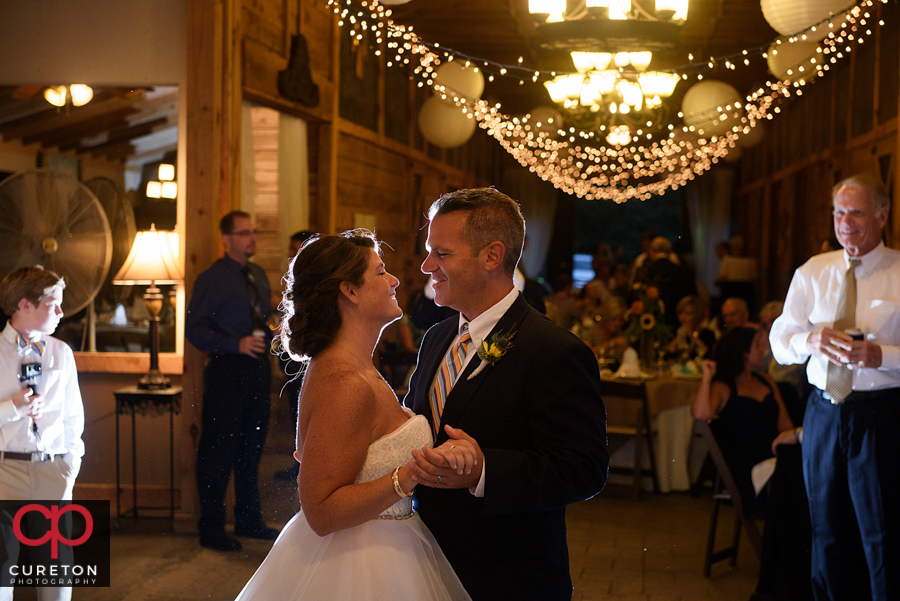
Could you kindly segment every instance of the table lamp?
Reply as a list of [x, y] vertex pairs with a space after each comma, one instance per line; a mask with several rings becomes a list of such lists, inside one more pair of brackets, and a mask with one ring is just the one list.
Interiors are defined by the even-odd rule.
[[155, 230], [155, 224], [148, 230], [137, 232], [132, 249], [122, 267], [113, 279], [113, 285], [149, 285], [144, 295], [145, 304], [150, 315], [150, 369], [137, 384], [140, 389], [155, 390], [170, 388], [170, 380], [160, 372], [158, 365], [159, 337], [159, 316], [163, 303], [163, 296], [156, 284], [175, 284], [183, 280], [183, 274], [173, 253], [173, 240], [178, 235], [173, 232]]

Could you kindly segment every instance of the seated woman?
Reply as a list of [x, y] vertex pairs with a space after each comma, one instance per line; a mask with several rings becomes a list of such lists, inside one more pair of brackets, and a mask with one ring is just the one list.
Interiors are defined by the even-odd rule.
[[715, 343], [715, 334], [710, 330], [701, 326], [704, 315], [704, 309], [698, 296], [690, 295], [681, 299], [676, 306], [677, 317], [680, 324], [673, 339], [665, 348], [666, 353], [683, 362], [700, 357], [709, 357], [711, 349]]
[[597, 310], [592, 326], [582, 329], [580, 337], [594, 352], [598, 358], [606, 358], [612, 364], [620, 363], [625, 349], [628, 345], [628, 341], [622, 334], [622, 330], [625, 324], [624, 316], [626, 312], [626, 307], [624, 303], [619, 297], [611, 296], [604, 301]]
[[692, 403], [692, 414], [695, 419], [709, 420], [716, 418], [714, 431], [745, 502], [745, 511], [751, 513], [746, 517], [762, 517], [765, 504], [764, 496], [756, 496], [751, 477], [751, 470], [754, 465], [774, 456], [772, 443], [783, 432], [791, 433], [788, 440], [793, 441], [793, 427], [777, 386], [768, 374], [757, 374], [752, 371], [760, 362], [759, 346], [753, 343], [758, 331], [752, 328], [738, 327], [726, 332], [715, 347], [712, 360], [703, 361], [701, 387]]
[[[802, 431], [794, 429], [777, 386], [770, 376], [751, 371], [760, 364], [761, 346], [755, 338], [765, 335], [752, 328], [738, 327], [725, 332], [715, 347], [712, 360], [703, 362], [701, 387], [692, 404], [692, 414], [696, 419], [715, 420], [711, 425], [744, 501], [746, 517], [752, 519], [765, 517], [760, 574], [754, 599], [788, 599], [798, 601], [812, 598], [809, 575], [811, 534], [809, 520], [809, 509], [804, 486], [799, 448]], [[757, 496], [751, 477], [752, 467], [777, 453], [778, 457], [775, 472], [763, 493]]]

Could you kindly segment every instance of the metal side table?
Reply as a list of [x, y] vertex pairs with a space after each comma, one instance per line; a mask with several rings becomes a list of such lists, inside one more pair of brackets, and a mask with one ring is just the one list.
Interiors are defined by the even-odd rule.
[[180, 409], [182, 390], [180, 386], [156, 390], [148, 390], [130, 386], [114, 392], [116, 400], [116, 521], [125, 515], [121, 512], [120, 501], [121, 490], [120, 475], [120, 441], [119, 416], [123, 414], [131, 414], [132, 446], [133, 517], [136, 521], [138, 516], [137, 491], [136, 438], [135, 414], [140, 413], [144, 415], [169, 415], [169, 433], [170, 509], [170, 518], [174, 529], [175, 517], [174, 455], [174, 416]]

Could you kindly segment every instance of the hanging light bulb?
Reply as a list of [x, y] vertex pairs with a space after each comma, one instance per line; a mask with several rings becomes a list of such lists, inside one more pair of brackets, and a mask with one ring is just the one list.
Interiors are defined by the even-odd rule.
[[73, 84], [69, 86], [69, 91], [71, 96], [72, 104], [77, 107], [87, 104], [93, 97], [93, 92], [92, 88], [84, 84]]
[[67, 95], [67, 87], [63, 85], [59, 85], [61, 86], [49, 87], [44, 90], [44, 97], [46, 101], [52, 105], [59, 107], [65, 106]]

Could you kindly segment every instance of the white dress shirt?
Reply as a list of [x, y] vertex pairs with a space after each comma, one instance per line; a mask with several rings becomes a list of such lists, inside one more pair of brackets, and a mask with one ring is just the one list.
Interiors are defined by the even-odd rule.
[[[881, 346], [883, 364], [878, 368], [853, 369], [853, 391], [872, 391], [900, 387], [900, 251], [888, 249], [881, 242], [876, 248], [860, 258], [862, 263], [855, 269], [857, 284], [856, 328], [862, 331], [868, 341]], [[811, 354], [807, 348], [807, 341], [811, 332], [824, 326], [832, 327], [843, 280], [849, 265], [849, 255], [842, 250], [816, 255], [796, 270], [787, 295], [783, 313], [773, 324], [770, 335], [771, 348], [775, 359], [782, 364], [803, 363]], [[826, 387], [828, 362], [820, 353], [811, 357], [807, 369], [809, 382], [823, 391]]]
[[[82, 400], [77, 380], [77, 369], [72, 351], [66, 344], [48, 335], [40, 339], [47, 343], [45, 351], [42, 356], [29, 349], [25, 354], [20, 356], [16, 345], [17, 331], [8, 323], [0, 335], [0, 451], [17, 452], [31, 452], [42, 451], [52, 454], [70, 454], [74, 460], [84, 455], [84, 445], [82, 439], [84, 420]], [[44, 398], [45, 408], [42, 416], [37, 421], [41, 447], [31, 427], [31, 420], [24, 416], [20, 416], [12, 400], [12, 395], [26, 387], [18, 378], [23, 363], [41, 362], [43, 372], [37, 379], [37, 390]]]
[[[448, 348], [452, 348], [459, 340], [463, 324], [468, 323], [468, 330], [473, 342], [468, 345], [464, 362], [458, 373], [462, 374], [470, 362], [478, 357], [477, 351], [501, 318], [518, 298], [519, 291], [514, 285], [509, 293], [497, 303], [477, 317], [469, 322], [460, 312], [457, 336], [452, 340]], [[475, 489], [469, 489], [476, 497], [484, 497], [485, 472], [486, 468], [483, 461], [481, 477]], [[433, 379], [432, 388], [435, 383]]]

